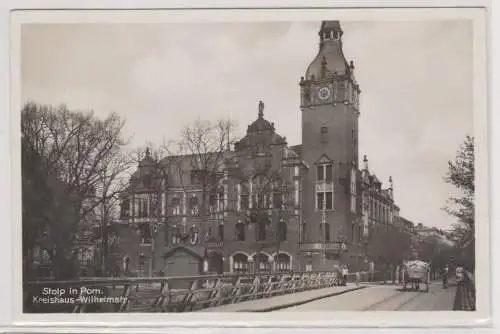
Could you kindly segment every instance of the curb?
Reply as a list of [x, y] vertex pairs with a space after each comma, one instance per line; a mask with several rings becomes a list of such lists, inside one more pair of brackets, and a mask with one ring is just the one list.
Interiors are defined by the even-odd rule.
[[239, 312], [248, 312], [252, 313], [261, 312], [269, 312], [301, 305], [304, 304], [314, 301], [335, 296], [340, 295], [362, 289], [367, 288], [367, 286], [359, 286], [348, 289], [342, 291], [330, 293], [329, 294], [311, 298], [291, 303], [274, 306], [258, 310], [246, 310], [236, 311]]

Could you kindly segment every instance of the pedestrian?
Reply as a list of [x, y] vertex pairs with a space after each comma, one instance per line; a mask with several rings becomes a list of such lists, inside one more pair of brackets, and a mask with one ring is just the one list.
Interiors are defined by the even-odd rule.
[[347, 265], [344, 265], [342, 271], [343, 281], [343, 285], [346, 286], [347, 284], [348, 270]]
[[463, 283], [464, 279], [464, 270], [462, 266], [460, 265], [458, 265], [455, 271], [456, 281], [459, 285]]
[[356, 286], [359, 286], [361, 278], [360, 276], [360, 272], [358, 272], [360, 271], [356, 272]]
[[449, 269], [447, 265], [446, 265], [443, 270], [442, 275], [443, 288], [447, 288], [448, 277], [449, 273]]

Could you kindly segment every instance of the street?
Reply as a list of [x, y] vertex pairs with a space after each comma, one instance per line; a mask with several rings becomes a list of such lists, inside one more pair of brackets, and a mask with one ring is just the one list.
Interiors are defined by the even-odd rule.
[[444, 290], [440, 282], [433, 282], [428, 293], [424, 292], [424, 286], [421, 286], [421, 291], [402, 291], [400, 286], [388, 285], [369, 285], [365, 288], [340, 295], [322, 299], [296, 306], [280, 309], [281, 312], [322, 311], [427, 311], [452, 310], [455, 296], [456, 287], [453, 285]]

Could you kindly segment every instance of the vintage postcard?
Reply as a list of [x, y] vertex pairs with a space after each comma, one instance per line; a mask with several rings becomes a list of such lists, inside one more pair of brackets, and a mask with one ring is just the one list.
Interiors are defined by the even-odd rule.
[[194, 313], [197, 321], [269, 320], [315, 322], [341, 321], [345, 324], [359, 324], [356, 313], [375, 324], [398, 318], [398, 324], [457, 324], [489, 316], [489, 271], [486, 103], [485, 10], [463, 8], [422, 10], [287, 10], [153, 11], [17, 12], [13, 12], [13, 125], [17, 160], [13, 168], [19, 246], [17, 251], [19, 294], [16, 303], [21, 319], [79, 319], [92, 312], [92, 320], [109, 313], [126, 314], [120, 321], [150, 321], [147, 314], [169, 313], [162, 322]]

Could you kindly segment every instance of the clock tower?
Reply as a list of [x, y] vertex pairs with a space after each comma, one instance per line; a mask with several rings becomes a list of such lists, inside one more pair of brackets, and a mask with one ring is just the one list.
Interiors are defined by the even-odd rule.
[[302, 158], [309, 166], [307, 181], [304, 185], [304, 219], [308, 219], [304, 225], [303, 242], [323, 244], [314, 248], [335, 250], [330, 254], [322, 250], [321, 265], [318, 263], [312, 267], [330, 266], [332, 259], [342, 263], [342, 251], [336, 252], [337, 248], [349, 249], [355, 238], [353, 226], [359, 213], [357, 200], [358, 160], [358, 138], [359, 98], [360, 90], [354, 76], [354, 63], [347, 61], [343, 53], [342, 44], [342, 30], [339, 21], [323, 21], [319, 33], [319, 49], [318, 53], [307, 69], [304, 77], [300, 80], [302, 123]]

